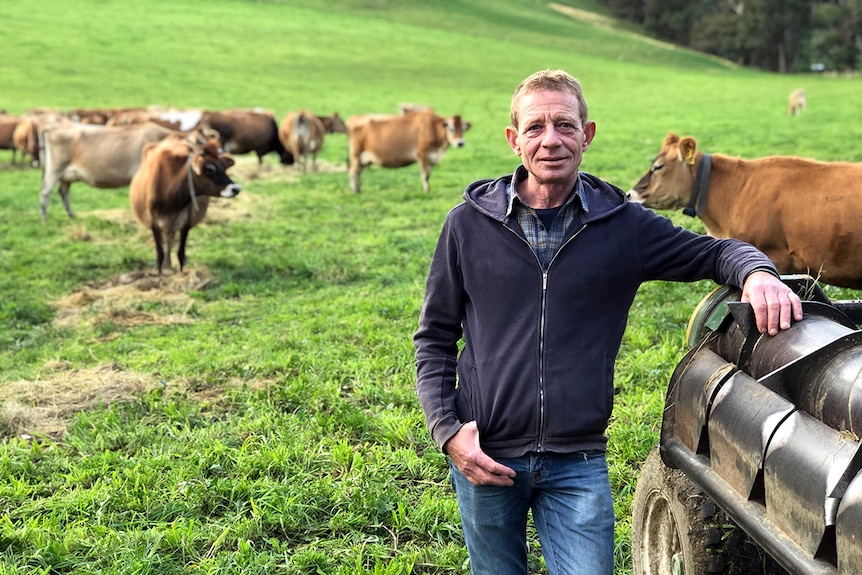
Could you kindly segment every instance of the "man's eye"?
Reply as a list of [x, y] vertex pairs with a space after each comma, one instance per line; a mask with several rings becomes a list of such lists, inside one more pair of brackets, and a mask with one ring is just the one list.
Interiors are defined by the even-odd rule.
[[540, 125], [531, 125], [526, 128], [526, 132], [534, 132], [542, 130]]
[[577, 131], [578, 128], [574, 125], [569, 123], [561, 123], [558, 127], [559, 130], [562, 131], [569, 133]]

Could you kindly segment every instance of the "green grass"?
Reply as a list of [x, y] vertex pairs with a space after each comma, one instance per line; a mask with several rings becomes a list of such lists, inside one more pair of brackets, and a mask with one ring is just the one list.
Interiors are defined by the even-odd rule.
[[[562, 67], [581, 79], [599, 132], [582, 167], [627, 189], [638, 179], [670, 130], [696, 137], [703, 150], [751, 157], [789, 153], [826, 160], [860, 160], [856, 79], [761, 74], [636, 37], [628, 27], [602, 28], [569, 18], [535, 0], [360, 0], [260, 2], [233, 0], [44, 2], [36, 9], [26, 3], [6, 3], [0, 42], [15, 48], [0, 63], [0, 107], [19, 114], [32, 107], [107, 107], [157, 104], [218, 109], [264, 107], [281, 116], [299, 107], [349, 114], [395, 111], [398, 102], [425, 102], [443, 113], [460, 113], [473, 123], [464, 149], [452, 150], [432, 174], [430, 194], [421, 192], [418, 168], [365, 171], [361, 196], [348, 192], [344, 135], [329, 136], [322, 154], [327, 171], [282, 179], [284, 169], [268, 158], [263, 177], [240, 179], [244, 190], [225, 212], [189, 234], [189, 268], [212, 280], [198, 289], [164, 299], [145, 291], [114, 299], [106, 284], [130, 272], [153, 269], [155, 256], [148, 235], [128, 214], [128, 191], [72, 186], [71, 202], [79, 217], [70, 221], [55, 195], [43, 224], [38, 216], [39, 171], [9, 166], [8, 152], [0, 150], [0, 436], [0, 573], [135, 573], [434, 574], [467, 572], [457, 513], [444, 458], [432, 445], [415, 399], [412, 343], [430, 257], [443, 219], [471, 180], [509, 172], [517, 162], [503, 139], [511, 92], [521, 79], [537, 69]], [[609, 461], [617, 511], [617, 574], [630, 573], [629, 514], [638, 469], [658, 437], [665, 386], [682, 353], [689, 314], [711, 287], [710, 283], [645, 285], [636, 300], [617, 366], [616, 410], [610, 428]], [[803, 116], [790, 119], [785, 112], [787, 92], [804, 85], [811, 105]], [[61, 301], [76, 294], [93, 298], [64, 321]], [[702, 232], [700, 222], [668, 213], [678, 223]], [[592, 10], [592, 1], [560, 3]], [[544, 572], [537, 555], [533, 571]]]

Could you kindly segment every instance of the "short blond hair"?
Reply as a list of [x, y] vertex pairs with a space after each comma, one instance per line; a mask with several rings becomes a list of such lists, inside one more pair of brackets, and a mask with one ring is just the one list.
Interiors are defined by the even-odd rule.
[[512, 126], [517, 129], [519, 120], [518, 115], [520, 100], [524, 95], [538, 91], [546, 90], [566, 92], [574, 95], [578, 102], [582, 127], [586, 126], [588, 119], [588, 107], [579, 81], [563, 70], [553, 70], [547, 69], [532, 74], [522, 81], [515, 90], [512, 98], [510, 116]]

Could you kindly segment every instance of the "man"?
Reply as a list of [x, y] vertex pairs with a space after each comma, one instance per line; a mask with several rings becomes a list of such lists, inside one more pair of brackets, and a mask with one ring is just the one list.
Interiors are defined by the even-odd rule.
[[[612, 409], [614, 363], [626, 325], [627, 315], [639, 285], [650, 280], [696, 281], [707, 278], [742, 288], [742, 300], [752, 304], [759, 331], [773, 335], [802, 318], [801, 301], [778, 277], [777, 269], [764, 254], [744, 242], [702, 236], [673, 225], [670, 220], [627, 200], [622, 190], [578, 169], [583, 155], [596, 135], [578, 81], [563, 71], [545, 70], [527, 77], [514, 92], [506, 137], [511, 148], [523, 161], [514, 174], [470, 184], [462, 202], [447, 215], [432, 261], [415, 341], [417, 362], [417, 392], [432, 437], [450, 458], [451, 479], [457, 498], [473, 574], [526, 575], [527, 571], [526, 524], [531, 510], [549, 572], [553, 575], [610, 575], [613, 571], [614, 514], [606, 460], [606, 429]], [[458, 345], [463, 335], [464, 349], [458, 356]]]

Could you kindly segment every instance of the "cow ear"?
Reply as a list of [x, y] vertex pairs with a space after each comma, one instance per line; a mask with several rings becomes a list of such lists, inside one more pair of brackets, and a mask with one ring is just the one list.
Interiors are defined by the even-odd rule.
[[669, 133], [664, 142], [664, 146], [669, 146], [675, 144], [679, 141], [679, 139], [678, 135], [672, 132], [670, 133]]
[[233, 157], [228, 155], [224, 155], [220, 157], [220, 158], [224, 166], [225, 170], [235, 165], [235, 161]]
[[691, 137], [686, 137], [680, 140], [679, 146], [680, 152], [685, 161], [690, 165], [694, 165], [695, 161], [696, 141]]
[[470, 122], [462, 122], [462, 129], [465, 131], [470, 129], [472, 125]]
[[194, 155], [190, 163], [194, 174], [198, 176], [202, 176], [202, 170], [204, 161], [203, 152], [198, 154]]

